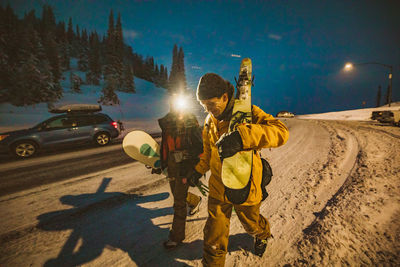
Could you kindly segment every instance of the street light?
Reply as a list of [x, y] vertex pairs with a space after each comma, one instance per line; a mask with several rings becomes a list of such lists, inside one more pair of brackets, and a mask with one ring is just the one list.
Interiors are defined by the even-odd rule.
[[353, 66], [367, 65], [371, 65], [371, 64], [375, 65], [379, 65], [384, 67], [389, 68], [389, 83], [388, 100], [388, 104], [389, 108], [391, 106], [392, 94], [392, 80], [393, 66], [391, 65], [384, 64], [375, 62], [357, 63], [351, 63], [349, 62], [345, 64], [344, 69], [345, 71], [349, 71], [353, 69], [355, 67]]
[[353, 69], [353, 64], [351, 63], [346, 63], [345, 67], [343, 68], [347, 71], [349, 71]]

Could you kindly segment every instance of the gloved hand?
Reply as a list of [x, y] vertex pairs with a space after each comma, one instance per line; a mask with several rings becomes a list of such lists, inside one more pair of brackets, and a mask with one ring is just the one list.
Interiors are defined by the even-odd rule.
[[152, 168], [151, 173], [151, 174], [155, 174], [153, 173], [157, 174], [161, 174], [162, 172], [161, 168], [156, 168], [158, 169]]
[[189, 185], [190, 186], [194, 187], [199, 185], [199, 181], [202, 176], [202, 174], [198, 173], [195, 169], [192, 169], [188, 172], [187, 177], [188, 178], [183, 178], [183, 183], [186, 183], [186, 180]]
[[227, 158], [232, 156], [238, 152], [243, 150], [243, 143], [239, 132], [237, 130], [235, 131], [231, 131], [233, 132], [223, 134], [220, 138], [216, 143], [216, 145], [218, 148], [219, 155], [221, 159]]

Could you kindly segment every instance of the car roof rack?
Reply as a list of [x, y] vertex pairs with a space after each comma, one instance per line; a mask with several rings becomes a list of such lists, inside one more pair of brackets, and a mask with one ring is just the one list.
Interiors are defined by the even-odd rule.
[[72, 114], [85, 114], [98, 112], [102, 110], [102, 109], [101, 105], [95, 104], [70, 104], [66, 105], [62, 105], [62, 106], [50, 109], [49, 112], [59, 114], [63, 113]]

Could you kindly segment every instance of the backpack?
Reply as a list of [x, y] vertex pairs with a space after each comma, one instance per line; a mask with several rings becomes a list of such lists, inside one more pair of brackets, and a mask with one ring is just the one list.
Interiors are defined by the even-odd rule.
[[262, 191], [262, 201], [264, 201], [268, 196], [268, 194], [266, 190], [266, 186], [270, 183], [273, 175], [271, 166], [270, 165], [266, 159], [261, 157], [261, 154], [260, 156], [263, 168], [262, 173], [261, 187]]

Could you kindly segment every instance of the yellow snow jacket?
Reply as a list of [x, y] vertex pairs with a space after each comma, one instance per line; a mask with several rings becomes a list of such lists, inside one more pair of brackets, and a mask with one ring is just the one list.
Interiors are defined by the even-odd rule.
[[[262, 165], [258, 151], [263, 148], [278, 147], [286, 143], [289, 137], [289, 133], [287, 128], [280, 120], [276, 119], [271, 115], [267, 114], [257, 106], [252, 105], [252, 123], [239, 125], [237, 128], [241, 136], [244, 150], [254, 150], [253, 159], [252, 180], [248, 199], [241, 205], [250, 206], [258, 204], [262, 198], [261, 184], [262, 174]], [[223, 134], [228, 131], [229, 121], [219, 121], [210, 114], [206, 117], [203, 133], [203, 154], [201, 155], [199, 163], [195, 167], [196, 171], [203, 174], [211, 170], [209, 182], [209, 196], [215, 199], [222, 201], [229, 202], [225, 195], [225, 190], [222, 182], [221, 175], [222, 164], [215, 144]]]

